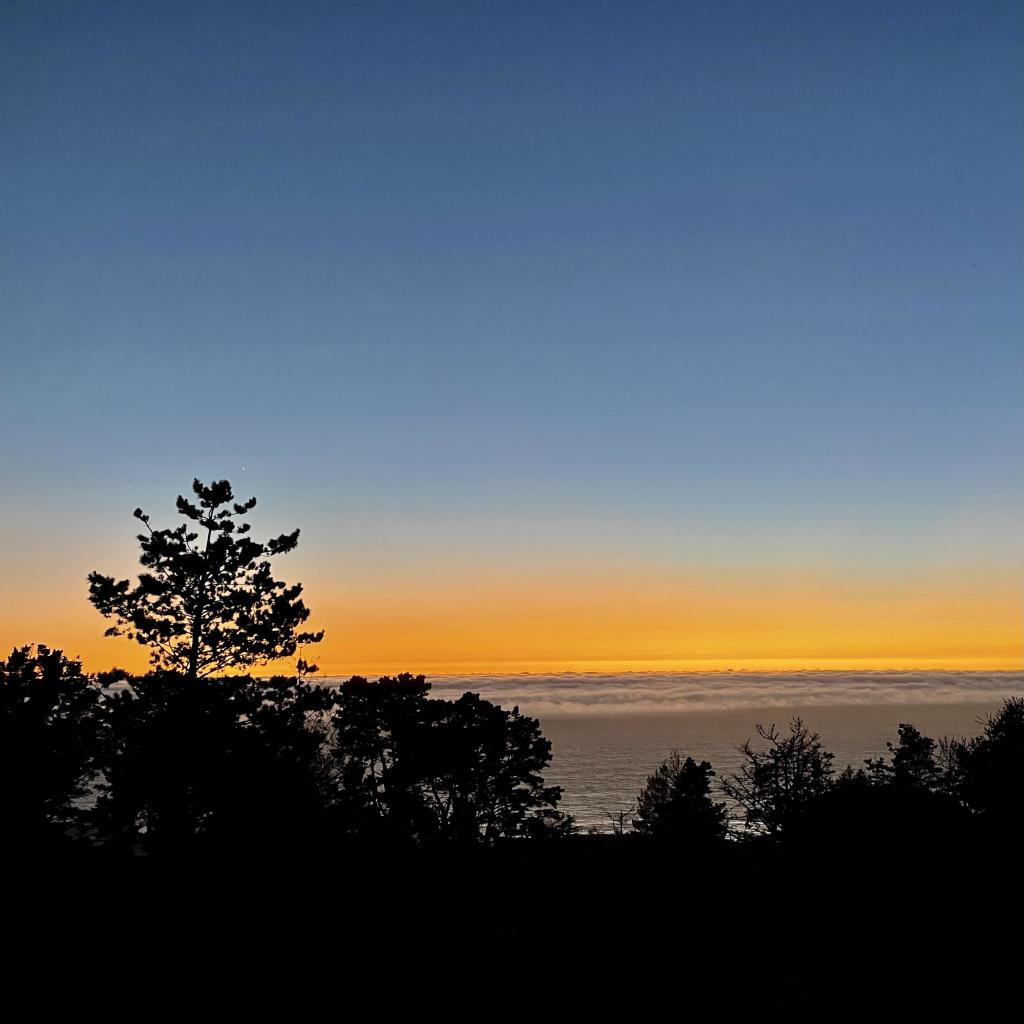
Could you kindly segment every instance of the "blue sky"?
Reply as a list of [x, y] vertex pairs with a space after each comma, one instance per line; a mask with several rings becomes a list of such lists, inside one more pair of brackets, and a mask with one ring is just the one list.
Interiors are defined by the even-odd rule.
[[46, 559], [53, 530], [76, 521], [74, 569], [132, 532], [125, 508], [166, 508], [194, 476], [227, 476], [261, 497], [273, 523], [304, 525], [304, 568], [386, 573], [400, 556], [406, 564], [630, 560], [685, 565], [807, 563], [842, 571], [949, 563], [1022, 567], [1024, 404], [1022, 47], [1024, 12], [1018, 3], [905, 3], [6, 4], [0, 18], [4, 232], [0, 250], [0, 512], [19, 541], [11, 566]]

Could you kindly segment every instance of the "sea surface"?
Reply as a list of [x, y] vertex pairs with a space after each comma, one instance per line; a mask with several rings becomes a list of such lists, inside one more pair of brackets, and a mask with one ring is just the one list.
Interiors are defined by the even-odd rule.
[[562, 808], [575, 816], [580, 827], [611, 830], [611, 817], [631, 808], [645, 780], [673, 749], [711, 762], [719, 775], [734, 771], [739, 765], [738, 745], [755, 735], [755, 724], [773, 722], [784, 728], [799, 714], [835, 756], [837, 770], [886, 753], [886, 740], [896, 741], [898, 724], [909, 721], [931, 737], [976, 735], [985, 716], [995, 711], [1005, 696], [1024, 696], [1024, 672], [853, 671], [662, 673], [453, 676], [432, 678], [432, 696], [454, 698], [467, 690], [540, 719], [543, 733], [552, 742], [553, 758], [545, 780], [563, 787]]

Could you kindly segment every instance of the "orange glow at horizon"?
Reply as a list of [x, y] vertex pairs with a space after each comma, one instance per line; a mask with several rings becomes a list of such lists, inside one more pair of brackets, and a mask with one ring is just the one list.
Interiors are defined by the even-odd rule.
[[[461, 577], [331, 587], [326, 579], [306, 583], [306, 598], [314, 613], [308, 625], [328, 631], [323, 645], [304, 654], [319, 664], [323, 675], [371, 675], [407, 671], [431, 674], [654, 670], [669, 671], [868, 668], [1024, 669], [1024, 610], [1016, 578], [969, 577], [859, 581], [778, 577], [755, 579], [594, 571], [550, 577], [539, 574], [468, 574]], [[5, 602], [0, 637], [4, 652], [16, 645], [39, 641], [83, 659], [87, 669], [146, 669], [148, 650], [125, 640], [102, 637], [108, 623], [91, 608], [80, 585], [36, 594], [19, 591], [19, 604]], [[276, 670], [289, 671], [290, 663], [282, 661]]]

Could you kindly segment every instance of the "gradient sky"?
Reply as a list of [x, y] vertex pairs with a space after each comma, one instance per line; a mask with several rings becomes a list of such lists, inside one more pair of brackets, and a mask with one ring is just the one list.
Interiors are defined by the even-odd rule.
[[133, 573], [136, 504], [164, 524], [193, 477], [226, 477], [257, 498], [255, 535], [302, 526], [300, 549], [278, 565], [283, 578], [304, 581], [315, 624], [329, 631], [317, 660], [330, 672], [856, 664], [1020, 667], [1024, 654], [1024, 62], [1024, 9], [1018, 2], [702, 3], [135, 3], [5, 3], [0, 14], [0, 518], [0, 645], [49, 641], [99, 667], [144, 661], [126, 642], [102, 639], [103, 621], [86, 602], [86, 572]]

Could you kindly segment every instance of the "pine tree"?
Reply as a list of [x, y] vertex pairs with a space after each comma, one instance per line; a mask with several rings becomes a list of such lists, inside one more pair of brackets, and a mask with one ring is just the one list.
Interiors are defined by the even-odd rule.
[[716, 775], [708, 761], [697, 762], [691, 757], [682, 759], [677, 751], [673, 751], [668, 758], [649, 779], [637, 799], [638, 816], [633, 823], [637, 832], [658, 838], [685, 841], [694, 844], [708, 843], [722, 839], [727, 831], [726, 804], [711, 801], [711, 779]]
[[[106, 631], [107, 636], [123, 635], [151, 648], [152, 666], [196, 679], [233, 669], [245, 668], [294, 655], [300, 646], [320, 642], [323, 632], [297, 632], [310, 613], [301, 599], [302, 584], [288, 585], [273, 578], [269, 558], [295, 550], [300, 530], [260, 543], [249, 538], [250, 523], [238, 522], [256, 506], [256, 498], [237, 504], [227, 479], [206, 486], [197, 479], [192, 484], [197, 503], [178, 495], [177, 511], [189, 521], [173, 528], [154, 530], [147, 515], [137, 508], [134, 513], [148, 531], [137, 536], [141, 547], [140, 563], [147, 571], [140, 574], [137, 585], [93, 572], [88, 576], [90, 601], [101, 613], [117, 623]], [[314, 668], [300, 661], [300, 671]]]

